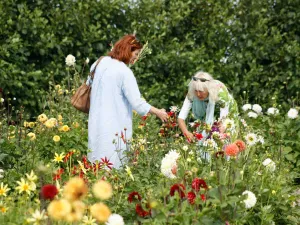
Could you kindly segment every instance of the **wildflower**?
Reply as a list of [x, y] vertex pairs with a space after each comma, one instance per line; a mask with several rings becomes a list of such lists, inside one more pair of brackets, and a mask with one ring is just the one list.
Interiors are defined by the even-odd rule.
[[71, 203], [72, 209], [71, 213], [68, 214], [65, 218], [66, 221], [70, 223], [76, 222], [81, 220], [83, 216], [85, 209], [85, 204], [83, 202], [79, 201], [75, 201]]
[[185, 151], [189, 150], [188, 149], [188, 145], [187, 147], [186, 145], [181, 148]]
[[136, 204], [136, 213], [141, 217], [145, 217], [151, 214], [151, 211], [146, 211], [142, 208], [141, 204]]
[[82, 220], [83, 224], [86, 225], [97, 225], [96, 220], [97, 219], [95, 219], [90, 216], [91, 217], [85, 216], [84, 216]]
[[88, 188], [83, 179], [78, 177], [74, 177], [69, 180], [64, 187], [64, 197], [68, 200], [72, 201], [77, 200], [86, 195], [88, 190]]
[[234, 143], [239, 149], [240, 152], [244, 151], [246, 149], [246, 145], [244, 141], [240, 140], [236, 140]]
[[3, 214], [7, 212], [9, 208], [5, 206], [5, 205], [1, 200], [0, 205], [0, 212], [4, 213]]
[[274, 172], [276, 168], [276, 166], [275, 162], [274, 162], [269, 158], [268, 158], [264, 160], [262, 164], [266, 167], [269, 171]]
[[84, 174], [86, 174], [86, 170], [87, 171], [85, 167], [81, 161], [77, 161], [81, 170]]
[[105, 167], [105, 168], [109, 168], [111, 171], [113, 163], [110, 162], [107, 158], [106, 156], [105, 158], [101, 158], [100, 166], [101, 165]]
[[0, 196], [7, 196], [6, 193], [11, 189], [7, 187], [7, 183], [5, 186], [3, 182], [1, 182], [0, 189]]
[[25, 182], [24, 178], [21, 178], [21, 181], [17, 181], [17, 184], [20, 185], [16, 187], [16, 190], [19, 190], [19, 194], [21, 194], [23, 192], [27, 192], [25, 193], [30, 194], [32, 190], [32, 186], [26, 181]]
[[170, 152], [166, 154], [164, 158], [162, 159], [161, 166], [161, 172], [167, 177], [173, 179], [177, 177], [174, 174], [174, 170], [175, 166], [177, 169], [177, 160], [180, 156], [176, 151], [172, 150]]
[[193, 191], [190, 191], [189, 193], [188, 191], [187, 198], [190, 204], [194, 204], [195, 203], [196, 195]]
[[201, 140], [203, 137], [204, 136], [200, 133], [197, 133], [193, 136], [195, 136], [197, 140]]
[[130, 167], [126, 166], [126, 169], [125, 170], [132, 180], [134, 181], [134, 178], [131, 171]]
[[4, 178], [3, 177], [4, 170], [2, 169], [0, 169], [0, 178]]
[[62, 162], [63, 162], [64, 157], [65, 157], [64, 153], [59, 154], [59, 156], [55, 151], [55, 156], [53, 160], [55, 162], [59, 162], [57, 163]]
[[258, 116], [258, 114], [254, 112], [249, 112], [248, 115], [248, 117], [253, 118], [257, 118]]
[[258, 114], [260, 114], [262, 111], [262, 107], [260, 105], [256, 104], [255, 103], [252, 107], [252, 110], [256, 112]]
[[217, 148], [217, 143], [212, 139], [207, 139], [203, 142], [203, 146], [213, 148]]
[[71, 214], [72, 207], [70, 203], [66, 200], [65, 199], [62, 199], [58, 200], [52, 200], [47, 209], [48, 213], [49, 216], [55, 220], [61, 220], [65, 218], [70, 212]]
[[70, 130], [71, 129], [67, 126], [69, 125], [65, 125], [61, 127], [60, 130], [61, 131], [66, 132]]
[[250, 104], [246, 104], [242, 106], [243, 111], [246, 111], [251, 109], [252, 107], [252, 105]]
[[224, 124], [225, 128], [229, 130], [230, 130], [234, 129], [235, 125], [233, 120], [229, 119], [225, 119]]
[[185, 197], [185, 186], [182, 184], [175, 184], [171, 187], [170, 192], [170, 196], [174, 196], [176, 190], [178, 192], [181, 199]]
[[225, 154], [228, 156], [235, 156], [239, 153], [239, 149], [237, 145], [235, 144], [230, 144], [226, 146], [225, 149]]
[[39, 211], [37, 208], [34, 213], [32, 213], [31, 217], [32, 215], [32, 217], [28, 219], [27, 220], [28, 223], [34, 223], [36, 225], [41, 224], [41, 221], [46, 220], [48, 218], [45, 214], [45, 210]]
[[125, 224], [123, 218], [123, 217], [118, 214], [111, 214], [106, 223], [106, 225], [123, 225]]
[[36, 135], [32, 132], [28, 133], [27, 135], [30, 139], [32, 141], [36, 139]]
[[93, 185], [93, 192], [96, 197], [101, 199], [104, 200], [108, 199], [112, 196], [113, 192], [112, 193], [112, 188], [111, 184], [103, 180], [101, 180], [97, 182]]
[[111, 212], [109, 208], [103, 203], [97, 203], [93, 205], [90, 208], [91, 215], [100, 222], [106, 222], [111, 214]]
[[85, 63], [88, 64], [89, 64], [89, 60], [90, 62], [89, 58], [86, 58]]
[[288, 112], [288, 116], [290, 119], [294, 119], [298, 117], [298, 112], [295, 108], [291, 108]]
[[272, 190], [272, 194], [275, 195], [276, 193], [276, 191], [274, 190]]
[[60, 141], [60, 137], [57, 135], [56, 134], [53, 138], [54, 143], [55, 142], [59, 142]]
[[127, 200], [131, 203], [132, 203], [132, 201], [136, 200], [136, 199], [140, 201], [142, 200], [142, 199], [139, 193], [137, 192], [131, 192], [128, 196]]
[[72, 125], [74, 128], [78, 128], [79, 127], [79, 123], [77, 122], [73, 122]]
[[248, 133], [245, 138], [248, 145], [252, 146], [252, 145], [256, 144], [257, 140], [257, 136], [253, 133]]
[[275, 115], [279, 114], [279, 110], [276, 108], [272, 107], [268, 109], [267, 112], [268, 115]]
[[178, 112], [179, 110], [180, 109], [176, 106], [171, 106], [170, 109], [171, 112]]
[[37, 180], [38, 178], [33, 171], [32, 169], [30, 175], [27, 173], [26, 174], [27, 179], [31, 182], [33, 182]]
[[73, 55], [69, 54], [66, 58], [65, 61], [67, 66], [74, 66], [75, 64], [76, 59], [75, 58]]
[[243, 192], [242, 195], [247, 195], [246, 199], [243, 200], [244, 204], [245, 202], [245, 206], [246, 208], [250, 208], [254, 207], [257, 201], [255, 194], [252, 192], [247, 190]]
[[44, 122], [48, 120], [47, 116], [44, 114], [42, 114], [38, 116], [38, 120], [43, 123]]
[[206, 191], [208, 188], [208, 187], [206, 183], [203, 179], [195, 178], [192, 182], [192, 189], [193, 189], [198, 192], [199, 190], [200, 192], [200, 188], [204, 188]]
[[56, 186], [51, 184], [46, 184], [48, 185], [44, 185], [41, 190], [41, 195], [43, 199], [46, 199], [53, 200], [56, 195], [58, 194], [58, 190]]
[[57, 120], [55, 118], [51, 118], [47, 120], [44, 124], [47, 128], [52, 128], [57, 125]]

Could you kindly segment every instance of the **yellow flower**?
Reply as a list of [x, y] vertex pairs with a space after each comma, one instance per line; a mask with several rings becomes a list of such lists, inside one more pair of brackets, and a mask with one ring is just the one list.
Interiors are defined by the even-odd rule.
[[[86, 170], [85, 167], [81, 161], [77, 161], [79, 165], [80, 168], [84, 174], [86, 174]], [[76, 150], [72, 151], [75, 152], [76, 152]]]
[[131, 171], [130, 167], [126, 166], [126, 169], [125, 170], [132, 180], [134, 181], [134, 178]]
[[57, 120], [55, 118], [51, 118], [49, 119], [44, 123], [47, 128], [52, 128], [57, 125]]
[[63, 127], [62, 125], [61, 131], [62, 131], [66, 132], [70, 130], [71, 129], [67, 126], [69, 125], [64, 125]]
[[32, 190], [32, 186], [26, 181], [25, 182], [24, 178], [21, 178], [21, 181], [17, 181], [17, 182], [19, 186], [16, 187], [16, 190], [19, 190], [19, 194], [21, 194], [23, 192], [27, 192], [25, 193], [30, 194]]
[[30, 124], [26, 121], [24, 121], [23, 125], [24, 127], [28, 127], [29, 125]]
[[65, 157], [64, 153], [61, 153], [59, 156], [55, 151], [55, 156], [53, 161], [55, 162], [59, 162], [57, 163], [62, 162], [63, 162], [64, 157]]
[[84, 216], [82, 221], [84, 225], [97, 225], [96, 222], [96, 220], [91, 217], [85, 216]]
[[58, 115], [57, 118], [59, 121], [62, 121], [63, 119], [64, 118], [60, 115]]
[[5, 186], [3, 182], [1, 182], [0, 189], [0, 196], [6, 196], [6, 193], [11, 189], [7, 187], [7, 183]]
[[27, 135], [30, 139], [32, 141], [36, 139], [36, 135], [32, 132], [28, 133]]
[[97, 182], [93, 185], [93, 192], [96, 197], [101, 199], [104, 200], [108, 199], [112, 196], [113, 192], [112, 193], [112, 188], [111, 184], [103, 180], [101, 180]]
[[62, 88], [61, 87], [60, 85], [55, 85], [55, 89], [57, 90]]
[[28, 126], [31, 128], [33, 128], [35, 125], [35, 123], [33, 122], [29, 122]]
[[27, 173], [26, 172], [27, 179], [31, 182], [33, 182], [37, 180], [38, 178], [33, 171], [32, 169], [30, 175]]
[[6, 213], [9, 208], [4, 205], [2, 201], [0, 203], [0, 210], [3, 214]]
[[82, 219], [85, 209], [85, 204], [83, 202], [79, 201], [75, 201], [71, 203], [72, 207], [72, 212], [66, 216], [66, 221], [69, 222], [73, 222], [80, 221]]
[[42, 114], [38, 116], [38, 120], [43, 123], [44, 122], [48, 120], [47, 116], [44, 114]]
[[72, 124], [74, 128], [78, 128], [79, 127], [79, 123], [77, 122], [73, 122]]
[[53, 138], [54, 143], [55, 142], [59, 142], [60, 141], [60, 137], [57, 135], [56, 134]]
[[58, 92], [59, 95], [62, 95], [63, 94], [63, 90], [61, 89], [59, 89]]
[[276, 193], [276, 191], [274, 190], [272, 190], [272, 194], [275, 195]]
[[63, 220], [67, 215], [71, 213], [72, 208], [70, 203], [66, 200], [65, 199], [61, 199], [59, 200], [55, 200], [51, 201], [47, 209], [48, 213], [49, 216], [55, 220]]
[[74, 177], [69, 180], [64, 187], [64, 191], [63, 193], [65, 198], [69, 200], [70, 201], [74, 201], [79, 199], [87, 194], [88, 188], [83, 179], [78, 177]]
[[106, 222], [111, 214], [111, 212], [109, 208], [103, 203], [97, 203], [93, 205], [92, 205], [90, 209], [91, 215], [100, 222]]

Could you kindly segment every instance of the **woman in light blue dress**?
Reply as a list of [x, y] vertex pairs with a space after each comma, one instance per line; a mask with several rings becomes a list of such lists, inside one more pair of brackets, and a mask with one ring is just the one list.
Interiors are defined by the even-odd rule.
[[[88, 155], [89, 161], [94, 162], [106, 157], [112, 163], [114, 168], [119, 168], [124, 162], [124, 157], [123, 152], [126, 148], [126, 142], [125, 137], [120, 140], [120, 136], [126, 136], [127, 141], [132, 135], [132, 111], [134, 110], [142, 116], [150, 113], [154, 114], [163, 121], [167, 121], [167, 113], [152, 106], [142, 99], [135, 76], [131, 70], [127, 65], [136, 61], [142, 46], [134, 35], [126, 35], [115, 44], [111, 52], [100, 61], [96, 68], [92, 85], [88, 126], [88, 146], [91, 151]], [[91, 72], [96, 65], [96, 62], [91, 67]]]

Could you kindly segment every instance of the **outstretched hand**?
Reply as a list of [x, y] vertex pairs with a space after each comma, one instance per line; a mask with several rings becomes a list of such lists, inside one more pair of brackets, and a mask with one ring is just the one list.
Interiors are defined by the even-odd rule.
[[150, 110], [150, 113], [154, 114], [160, 119], [161, 119], [162, 122], [167, 122], [168, 116], [168, 115], [164, 109], [158, 109], [152, 106]]

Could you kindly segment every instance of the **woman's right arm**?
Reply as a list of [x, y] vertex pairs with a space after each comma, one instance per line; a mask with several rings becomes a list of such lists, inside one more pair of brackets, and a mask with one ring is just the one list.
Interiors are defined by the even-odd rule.
[[192, 106], [192, 102], [186, 97], [180, 112], [178, 118], [178, 125], [182, 132], [188, 139], [193, 140], [194, 138], [193, 134], [192, 133], [188, 131], [185, 121]]

